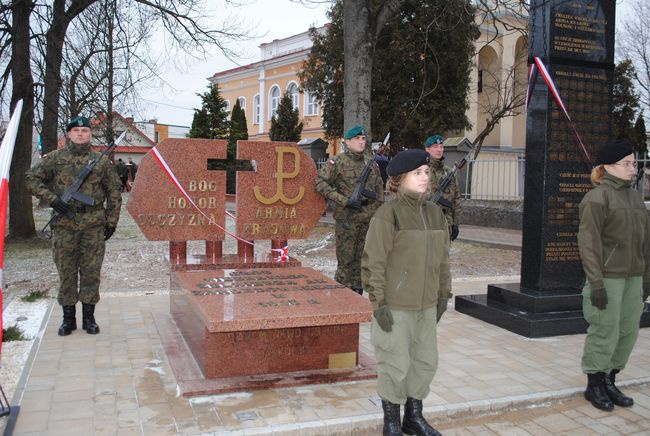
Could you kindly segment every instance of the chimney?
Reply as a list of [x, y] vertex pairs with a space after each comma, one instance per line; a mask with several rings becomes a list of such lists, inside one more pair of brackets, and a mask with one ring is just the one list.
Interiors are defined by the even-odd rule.
[[125, 120], [128, 124], [133, 124], [134, 118], [132, 117], [126, 117]]

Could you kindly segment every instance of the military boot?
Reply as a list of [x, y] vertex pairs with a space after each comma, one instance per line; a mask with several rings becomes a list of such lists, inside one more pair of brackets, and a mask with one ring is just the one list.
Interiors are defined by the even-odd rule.
[[584, 393], [584, 397], [595, 407], [602, 410], [609, 411], [614, 410], [614, 405], [608, 396], [606, 391], [605, 382], [606, 374], [602, 372], [591, 374], [587, 374], [588, 378], [588, 386]]
[[382, 406], [384, 413], [383, 432], [383, 436], [402, 436], [401, 426], [400, 419], [400, 404], [394, 404], [384, 400], [382, 400]]
[[82, 328], [89, 334], [97, 334], [101, 331], [99, 327], [95, 321], [94, 314], [95, 306], [94, 304], [90, 304], [82, 303], [82, 309], [83, 317]]
[[363, 289], [361, 288], [354, 287], [350, 289], [352, 289], [352, 290], [360, 295], [364, 294], [363, 293]]
[[422, 412], [423, 408], [422, 402], [423, 401], [408, 397], [405, 406], [405, 411], [402, 426], [402, 432], [408, 435], [429, 436], [442, 436], [439, 432], [429, 425], [423, 416]]
[[633, 399], [623, 394], [615, 385], [615, 380], [616, 374], [620, 371], [615, 369], [610, 372], [608, 376], [606, 376], [604, 380], [606, 393], [609, 398], [615, 405], [623, 407], [631, 407], [634, 403]]
[[76, 319], [76, 305], [62, 305], [63, 315], [63, 319], [62, 323], [59, 328], [58, 333], [59, 336], [66, 336], [71, 334], [73, 330], [77, 330]]

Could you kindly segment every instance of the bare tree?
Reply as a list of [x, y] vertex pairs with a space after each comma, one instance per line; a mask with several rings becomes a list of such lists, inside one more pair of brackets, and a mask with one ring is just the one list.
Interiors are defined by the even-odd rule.
[[631, 0], [631, 6], [632, 12], [625, 19], [623, 26], [623, 30], [620, 35], [622, 42], [619, 46], [623, 53], [624, 57], [631, 59], [634, 65], [635, 72], [634, 77], [636, 83], [640, 94], [640, 102], [645, 113], [650, 113], [650, 22], [647, 20], [650, 13], [650, 4], [645, 0]]
[[[31, 65], [39, 51], [31, 47], [32, 38], [38, 43], [43, 44], [43, 78], [37, 82], [36, 89], [43, 89], [42, 109], [43, 129], [41, 136], [44, 153], [56, 149], [62, 78], [63, 50], [65, 38], [71, 23], [98, 0], [53, 0], [37, 2], [33, 0], [16, 0], [0, 3], [0, 19], [4, 32], [0, 33], [0, 59], [7, 62], [1, 77], [0, 90], [4, 94], [11, 85], [12, 107], [20, 97], [24, 100], [23, 115], [16, 143], [11, 172], [9, 233], [15, 237], [31, 237], [35, 235], [30, 194], [25, 189], [24, 174], [31, 162], [32, 133], [35, 89]], [[206, 13], [208, 0], [120, 0], [139, 17], [144, 17], [152, 28], [159, 27], [169, 35], [171, 48], [199, 56], [205, 55], [208, 46], [216, 46], [227, 56], [234, 57], [234, 53], [227, 47], [229, 42], [253, 37], [248, 29], [242, 29], [238, 20], [227, 18], [220, 27], [215, 27], [212, 18]]]

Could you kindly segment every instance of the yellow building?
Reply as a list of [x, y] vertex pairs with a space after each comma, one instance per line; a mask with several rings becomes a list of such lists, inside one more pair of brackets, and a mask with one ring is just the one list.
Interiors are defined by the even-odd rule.
[[[222, 97], [228, 102], [227, 110], [231, 111], [238, 99], [246, 116], [249, 136], [250, 140], [269, 140], [269, 131], [271, 119], [276, 112], [281, 98], [286, 91], [292, 96], [294, 108], [298, 109], [303, 125], [302, 138], [324, 138], [324, 130], [322, 126], [320, 102], [309, 91], [301, 92], [297, 75], [308, 55], [312, 45], [308, 31], [260, 45], [261, 53], [261, 61], [217, 73], [208, 79], [213, 84], [219, 84]], [[339, 150], [330, 150], [333, 155]], [[320, 27], [318, 31], [323, 31], [325, 27]]]
[[[448, 137], [450, 150], [464, 138], [473, 142], [485, 126], [492, 113], [500, 110], [503, 102], [509, 100], [516, 100], [520, 104], [515, 104], [518, 115], [503, 117], [485, 140], [477, 163], [473, 163], [470, 180], [466, 181], [463, 190], [467, 197], [483, 199], [518, 199], [523, 195], [523, 165], [526, 125], [525, 109], [523, 103], [527, 81], [527, 39], [520, 29], [527, 29], [527, 17], [523, 8], [520, 12], [511, 10], [495, 13], [477, 14], [481, 35], [475, 43], [476, 53], [471, 74], [467, 115], [472, 127], [464, 130], [452, 132], [439, 132]], [[250, 139], [268, 140], [270, 121], [284, 92], [289, 92], [304, 124], [302, 138], [324, 138], [324, 130], [322, 126], [320, 102], [308, 92], [300, 92], [298, 74], [312, 46], [308, 31], [299, 34], [260, 45], [262, 60], [248, 65], [216, 73], [209, 79], [212, 84], [218, 84], [230, 111], [238, 98], [246, 114]], [[328, 154], [335, 155], [341, 151], [338, 141], [331, 141], [328, 146]], [[492, 183], [491, 178], [499, 178], [499, 183]], [[324, 25], [319, 31], [325, 31]]]

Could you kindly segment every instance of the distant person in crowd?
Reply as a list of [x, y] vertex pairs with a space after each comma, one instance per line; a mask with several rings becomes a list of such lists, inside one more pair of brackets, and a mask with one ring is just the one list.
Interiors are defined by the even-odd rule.
[[389, 159], [385, 156], [380, 154], [376, 154], [378, 155], [375, 155], [375, 160], [377, 163], [381, 176], [384, 188], [384, 190], [387, 182], [387, 180], [388, 176], [386, 172], [386, 169], [389, 163]]
[[121, 191], [125, 191], [126, 176], [127, 172], [126, 166], [121, 158], [119, 158], [116, 164], [116, 171], [120, 179], [121, 183]]
[[121, 204], [120, 183], [115, 167], [107, 157], [102, 157], [81, 186], [80, 193], [95, 200], [96, 205], [90, 206], [73, 199], [66, 203], [61, 197], [90, 160], [100, 157], [100, 153], [90, 150], [92, 132], [88, 118], [80, 116], [71, 120], [67, 127], [67, 139], [65, 147], [51, 152], [26, 173], [27, 186], [31, 193], [51, 206], [58, 215], [52, 223], [52, 242], [54, 262], [58, 270], [60, 286], [57, 299], [63, 310], [63, 321], [58, 331], [59, 336], [66, 336], [76, 329], [76, 302], [82, 302], [83, 328], [88, 334], [97, 334], [100, 330], [94, 318], [95, 306], [100, 299], [99, 290], [101, 269], [104, 256], [105, 241], [113, 235], [118, 222]]
[[589, 381], [584, 396], [594, 407], [604, 410], [613, 410], [614, 406], [629, 407], [633, 405], [633, 399], [623, 394], [615, 385], [616, 375], [624, 369], [637, 339], [644, 303], [650, 292], [650, 221], [641, 194], [630, 187], [636, 172], [636, 164], [632, 146], [628, 140], [620, 140], [605, 145], [599, 152], [599, 165], [592, 170], [591, 180], [596, 187], [585, 195], [579, 206], [580, 222], [578, 237], [579, 250], [587, 280], [583, 290], [583, 308], [584, 316], [589, 325], [585, 341], [581, 366]]
[[[440, 435], [427, 422], [422, 414], [422, 400], [429, 394], [430, 386], [438, 366], [437, 337], [437, 324], [447, 308], [447, 302], [452, 295], [450, 270], [448, 254], [450, 242], [447, 221], [440, 207], [429, 200], [430, 196], [429, 154], [421, 149], [411, 149], [398, 153], [387, 166], [388, 180], [387, 189], [396, 196], [380, 207], [372, 218], [366, 239], [362, 260], [362, 280], [372, 305], [371, 342], [374, 346], [377, 365], [377, 387], [384, 413], [384, 435]], [[404, 421], [400, 423], [400, 407], [405, 404]]]
[[[379, 169], [370, 151], [366, 149], [366, 130], [361, 126], [355, 126], [348, 130], [344, 135], [346, 151], [327, 162], [318, 172], [315, 183], [316, 190], [334, 205], [334, 211], [336, 243], [337, 269], [335, 275], [335, 280], [361, 294], [363, 293], [360, 274], [360, 262], [366, 234], [371, 217], [383, 201], [383, 183]], [[371, 171], [364, 188], [376, 194], [376, 200], [363, 198], [358, 202], [351, 201], [351, 196], [365, 166], [371, 161]]]
[[[430, 166], [431, 176], [431, 187], [432, 193], [435, 193], [439, 184], [452, 169], [448, 166], [444, 165], [444, 152], [443, 137], [440, 135], [434, 135], [427, 138], [424, 144], [424, 148], [431, 156]], [[452, 241], [458, 237], [461, 214], [461, 197], [457, 179], [455, 176], [445, 193], [441, 196], [451, 204], [454, 208], [442, 207], [450, 229], [450, 237]]]
[[132, 177], [133, 181], [135, 179], [138, 168], [138, 166], [135, 162], [134, 163], [130, 157], [128, 160], [129, 165], [131, 165], [131, 169]]

